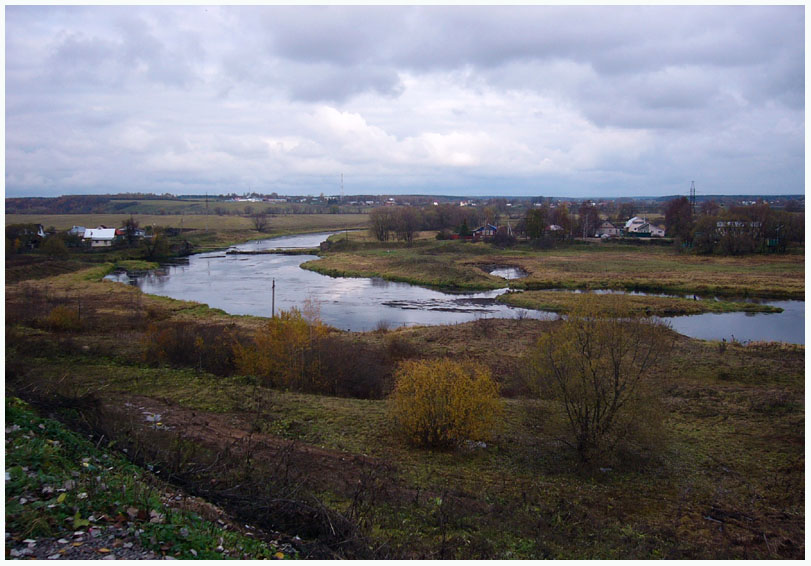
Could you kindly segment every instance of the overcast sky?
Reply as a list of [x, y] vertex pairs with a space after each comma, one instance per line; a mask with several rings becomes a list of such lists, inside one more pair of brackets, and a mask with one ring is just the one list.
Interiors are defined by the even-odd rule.
[[236, 193], [338, 194], [343, 172], [345, 194], [422, 193], [469, 195], [624, 196], [687, 194], [693, 179], [699, 194], [804, 194], [804, 7], [335, 7], [5, 7], [6, 46], [6, 196], [47, 196], [109, 192]]

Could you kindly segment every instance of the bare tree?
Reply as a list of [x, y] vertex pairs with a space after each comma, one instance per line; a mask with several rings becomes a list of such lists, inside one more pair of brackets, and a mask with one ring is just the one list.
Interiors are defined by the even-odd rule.
[[398, 240], [405, 240], [409, 246], [413, 243], [413, 239], [415, 232], [419, 229], [420, 221], [419, 213], [412, 207], [400, 207], [393, 212], [393, 224]]
[[623, 442], [633, 442], [649, 431], [658, 415], [650, 409], [655, 407], [656, 376], [652, 373], [656, 365], [672, 346], [672, 334], [668, 332], [665, 324], [650, 318], [633, 318], [623, 304], [622, 296], [583, 297], [582, 305], [555, 330], [541, 337], [530, 357], [531, 378], [530, 385], [539, 395], [561, 401], [568, 433], [562, 440], [577, 450], [582, 460], [589, 462], [611, 453]]
[[132, 214], [129, 219], [126, 220], [124, 225], [125, 233], [125, 237], [127, 241], [128, 245], [132, 246], [136, 242], [138, 238], [137, 234], [139, 226], [139, 222], [133, 218]]
[[144, 252], [145, 259], [151, 260], [169, 255], [170, 250], [168, 238], [163, 228], [159, 227], [155, 227], [152, 231], [152, 234], [141, 240], [141, 247]]
[[251, 215], [251, 219], [254, 227], [258, 232], [266, 232], [269, 228], [269, 224], [270, 224], [268, 215], [264, 212], [258, 212]]
[[370, 234], [379, 241], [389, 241], [390, 232], [393, 230], [393, 220], [392, 209], [387, 207], [379, 207], [370, 211], [369, 218], [370, 225], [369, 230]]

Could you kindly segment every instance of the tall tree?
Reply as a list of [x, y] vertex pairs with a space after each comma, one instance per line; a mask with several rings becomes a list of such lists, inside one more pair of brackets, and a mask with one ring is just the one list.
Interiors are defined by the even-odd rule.
[[150, 237], [144, 238], [141, 243], [142, 248], [146, 259], [151, 260], [162, 257], [168, 256], [170, 251], [168, 238], [163, 228], [159, 227], [155, 227]]
[[419, 229], [420, 221], [419, 213], [413, 207], [406, 206], [397, 208], [392, 214], [393, 226], [398, 240], [405, 240], [411, 246], [415, 232]]
[[686, 197], [682, 196], [671, 200], [665, 206], [665, 222], [667, 234], [672, 237], [678, 237], [685, 241], [689, 241], [693, 226], [692, 211], [690, 201]]
[[714, 200], [710, 200], [708, 201], [703, 201], [699, 207], [699, 211], [701, 215], [713, 216], [717, 216], [720, 211], [720, 207], [718, 203]]
[[579, 233], [582, 233], [583, 237], [593, 236], [600, 224], [600, 217], [597, 208], [586, 201], [583, 201], [578, 209]]
[[560, 232], [561, 236], [567, 236], [571, 234], [572, 230], [572, 222], [567, 206], [560, 202], [555, 208], [550, 211], [549, 218], [550, 224], [554, 224], [559, 225], [562, 229]]
[[132, 214], [129, 219], [126, 220], [124, 224], [125, 236], [128, 245], [132, 246], [137, 240], [137, 231], [139, 227], [139, 222], [133, 218]]
[[545, 204], [544, 206], [530, 208], [526, 213], [525, 228], [527, 236], [531, 239], [537, 239], [543, 237], [547, 225], [548, 209]]
[[268, 216], [266, 212], [257, 212], [251, 215], [251, 219], [255, 229], [259, 232], [265, 232], [269, 227], [269, 220]]
[[393, 227], [392, 209], [388, 207], [378, 207], [369, 212], [369, 233], [379, 241], [388, 241]]
[[637, 208], [636, 203], [632, 201], [627, 201], [621, 203], [618, 210], [617, 217], [618, 222], [624, 223], [635, 215]]

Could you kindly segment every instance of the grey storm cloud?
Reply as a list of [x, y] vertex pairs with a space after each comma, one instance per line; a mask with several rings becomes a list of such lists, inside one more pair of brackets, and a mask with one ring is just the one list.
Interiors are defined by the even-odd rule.
[[569, 7], [401, 6], [220, 7], [12, 6], [6, 7], [6, 189], [11, 195], [126, 190], [195, 192], [288, 187], [315, 194], [331, 188], [342, 171], [364, 191], [483, 192], [655, 194], [681, 193], [692, 178], [701, 179], [708, 192], [802, 192], [804, 163], [804, 6]]

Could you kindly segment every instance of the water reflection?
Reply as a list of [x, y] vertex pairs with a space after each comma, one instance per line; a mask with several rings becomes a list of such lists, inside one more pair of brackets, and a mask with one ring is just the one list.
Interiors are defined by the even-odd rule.
[[666, 319], [675, 331], [695, 338], [717, 340], [724, 339], [728, 341], [735, 340], [744, 342], [765, 340], [804, 344], [805, 331], [804, 312], [804, 301], [769, 301], [769, 304], [785, 309], [782, 313], [745, 313], [741, 312], [716, 314], [711, 313], [678, 317]]
[[[302, 269], [300, 264], [317, 256], [258, 255], [240, 256], [211, 252], [175, 261], [154, 271], [129, 275], [125, 273], [111, 274], [108, 279], [136, 285], [146, 293], [200, 302], [233, 314], [271, 316], [271, 282], [276, 281], [276, 310], [301, 308], [307, 300], [318, 306], [324, 321], [333, 327], [358, 331], [373, 330], [383, 323], [389, 326], [461, 323], [485, 317], [555, 319], [557, 314], [516, 308], [494, 302], [503, 289], [472, 293], [448, 293], [402, 283], [389, 282], [379, 278], [332, 278]], [[706, 339], [770, 340], [804, 344], [804, 301], [769, 301], [785, 309], [783, 313], [736, 313], [710, 314], [665, 318], [676, 331], [694, 337]], [[285, 247], [317, 247], [330, 233], [321, 233], [252, 242], [237, 246], [241, 249], [255, 250]]]
[[489, 271], [490, 274], [499, 277], [510, 280], [523, 278], [527, 277], [528, 273], [522, 269], [518, 267], [513, 267], [505, 266], [495, 268]]

